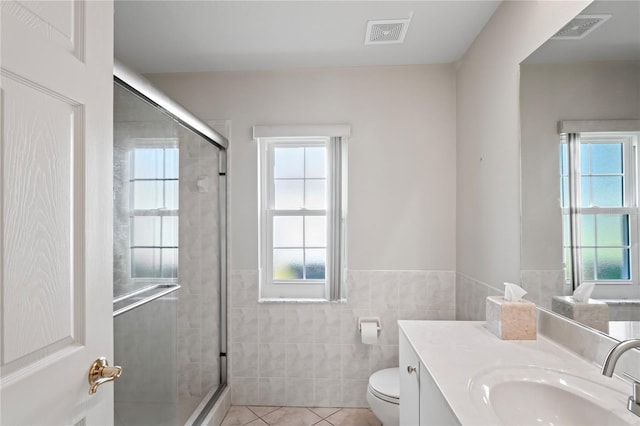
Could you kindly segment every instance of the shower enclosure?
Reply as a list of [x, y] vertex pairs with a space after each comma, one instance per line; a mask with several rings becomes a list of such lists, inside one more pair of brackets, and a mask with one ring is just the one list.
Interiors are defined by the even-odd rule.
[[115, 362], [123, 368], [123, 374], [115, 384], [115, 421], [117, 425], [169, 425], [200, 424], [226, 385], [226, 169], [226, 139], [219, 132], [197, 119], [121, 64], [116, 64], [114, 90], [114, 338]]

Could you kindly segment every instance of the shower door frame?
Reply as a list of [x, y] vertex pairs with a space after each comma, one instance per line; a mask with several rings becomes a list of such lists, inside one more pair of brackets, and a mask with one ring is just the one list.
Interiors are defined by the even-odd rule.
[[227, 240], [228, 236], [227, 229], [227, 158], [228, 140], [214, 129], [167, 96], [146, 79], [133, 71], [117, 60], [114, 60], [114, 82], [129, 91], [191, 131], [200, 136], [219, 149], [219, 164], [218, 168], [219, 180], [219, 211], [218, 218], [219, 234], [220, 272], [219, 276], [220, 294], [219, 306], [220, 318], [219, 340], [220, 350], [219, 385], [198, 415], [192, 424], [200, 426], [227, 386]]

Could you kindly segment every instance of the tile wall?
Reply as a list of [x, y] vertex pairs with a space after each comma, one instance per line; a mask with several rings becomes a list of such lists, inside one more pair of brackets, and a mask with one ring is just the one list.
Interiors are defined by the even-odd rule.
[[149, 419], [150, 413], [155, 412], [159, 416], [154, 418], [163, 420], [153, 424], [175, 424], [177, 420], [177, 406], [176, 402], [177, 376], [176, 330], [177, 300], [173, 293], [120, 315], [114, 319], [114, 361], [123, 367], [124, 374], [115, 383], [115, 424], [134, 424], [141, 419]]
[[[552, 312], [542, 310], [538, 310], [538, 329], [539, 333], [555, 341], [584, 358], [593, 362], [599, 366], [602, 366], [607, 355], [611, 349], [618, 341], [609, 336], [565, 318]], [[615, 369], [615, 373], [625, 380], [630, 380], [623, 376], [623, 372], [640, 379], [640, 350], [631, 350], [622, 355]]]
[[640, 300], [636, 299], [619, 299], [615, 300], [605, 300], [609, 307], [609, 317], [611, 321], [640, 321]]
[[[301, 303], [258, 303], [258, 270], [233, 270], [229, 278], [230, 300], [229, 318], [230, 380], [232, 387], [232, 405], [314, 406], [319, 407], [367, 407], [366, 390], [370, 374], [380, 369], [398, 366], [398, 333], [396, 321], [400, 319], [451, 320], [455, 318], [455, 271], [373, 271], [349, 270], [347, 278], [348, 302], [344, 303], [305, 304]], [[376, 345], [365, 345], [360, 342], [356, 319], [361, 316], [380, 316], [383, 330]]]
[[572, 293], [566, 293], [565, 286], [565, 270], [523, 270], [521, 273], [521, 285], [528, 293], [525, 297], [525, 299], [532, 301], [538, 305], [547, 309], [551, 309], [551, 305], [552, 295], [566, 295]]
[[177, 328], [178, 334], [178, 394], [182, 397], [194, 397], [201, 398], [213, 387], [219, 385], [219, 302], [220, 298], [219, 279], [219, 233], [217, 217], [218, 213], [218, 150], [198, 136], [181, 128], [180, 132], [179, 183], [179, 283], [182, 287], [179, 291]]
[[501, 295], [504, 294], [504, 288], [496, 288], [458, 272], [456, 273], [455, 296], [455, 319], [466, 321], [484, 321], [486, 317], [486, 300], [487, 296]]
[[[504, 295], [503, 282], [498, 285], [490, 285], [458, 272], [456, 276], [456, 320], [471, 320], [480, 321], [485, 320], [486, 296]], [[523, 287], [527, 292], [524, 298], [531, 301], [544, 308], [551, 309], [551, 295], [565, 294], [564, 283], [564, 271], [528, 270], [521, 272], [521, 282], [517, 284]]]

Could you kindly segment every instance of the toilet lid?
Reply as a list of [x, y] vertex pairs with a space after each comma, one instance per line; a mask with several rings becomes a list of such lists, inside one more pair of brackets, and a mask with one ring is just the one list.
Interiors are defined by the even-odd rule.
[[400, 395], [399, 376], [399, 368], [391, 368], [378, 371], [371, 375], [369, 381], [369, 387], [376, 393], [390, 398], [399, 399]]

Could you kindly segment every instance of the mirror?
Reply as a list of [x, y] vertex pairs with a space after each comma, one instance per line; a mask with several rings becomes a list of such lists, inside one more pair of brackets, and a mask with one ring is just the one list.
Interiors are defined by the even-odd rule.
[[[640, 130], [632, 120], [640, 120], [640, 1], [595, 1], [554, 37], [550, 39], [521, 63], [520, 90], [521, 137], [521, 284], [529, 293], [528, 298], [542, 307], [556, 311], [609, 334], [616, 339], [640, 338], [640, 228], [638, 224], [638, 209], [640, 173]], [[591, 120], [590, 128], [580, 127], [575, 157], [579, 160], [573, 180], [574, 200], [582, 209], [572, 228], [569, 223], [568, 194], [569, 167], [561, 168], [561, 158], [567, 158], [567, 144], [562, 144], [557, 123], [570, 120]], [[580, 271], [584, 271], [583, 280], [598, 280], [591, 298], [604, 302], [605, 306], [574, 306], [570, 300], [552, 299], [573, 294], [571, 275], [565, 271], [565, 261], [571, 265], [570, 228], [580, 239]], [[613, 120], [625, 120], [612, 130]]]

